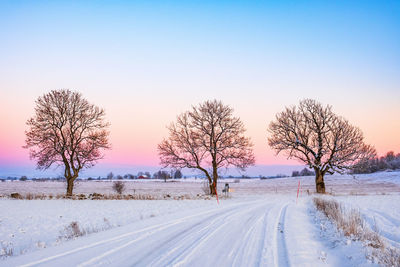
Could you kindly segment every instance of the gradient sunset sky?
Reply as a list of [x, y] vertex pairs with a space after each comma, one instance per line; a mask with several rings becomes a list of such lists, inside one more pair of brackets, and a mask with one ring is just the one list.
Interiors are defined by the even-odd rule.
[[400, 153], [400, 1], [167, 1], [0, 1], [0, 175], [27, 175], [35, 169], [35, 163], [29, 160], [28, 151], [22, 148], [25, 138], [26, 122], [33, 114], [35, 99], [52, 89], [67, 88], [81, 92], [89, 101], [105, 109], [110, 123], [112, 150], [106, 152], [105, 159], [96, 167], [98, 171], [139, 166], [157, 166], [159, 161], [156, 146], [167, 134], [166, 125], [175, 120], [176, 116], [204, 100], [217, 99], [233, 107], [237, 116], [241, 117], [253, 142], [257, 165], [284, 164], [297, 164], [277, 155], [267, 147], [267, 127], [277, 112], [308, 97], [333, 106], [335, 112], [343, 116], [363, 131], [367, 142], [375, 146], [380, 156], [390, 150]]

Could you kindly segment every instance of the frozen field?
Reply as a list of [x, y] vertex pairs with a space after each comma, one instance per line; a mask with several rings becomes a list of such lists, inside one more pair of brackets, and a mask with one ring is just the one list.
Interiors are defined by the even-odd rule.
[[[388, 194], [400, 192], [400, 172], [382, 172], [382, 173], [362, 175], [327, 175], [325, 178], [327, 192], [337, 195], [358, 194]], [[299, 179], [303, 192], [309, 191], [314, 193], [315, 189], [314, 177], [311, 176], [307, 177], [293, 177], [274, 179], [242, 179], [235, 183], [239, 179], [219, 179], [219, 189], [222, 189], [225, 183], [229, 183], [230, 187], [235, 190], [234, 196], [262, 195], [266, 193], [291, 193], [296, 192]], [[191, 178], [189, 179], [169, 180], [166, 182], [159, 180], [125, 180], [126, 188], [126, 194], [148, 194], [162, 197], [164, 194], [179, 195], [186, 194], [194, 196], [205, 193], [202, 189], [203, 179], [197, 179]], [[23, 194], [29, 193], [48, 194], [65, 194], [66, 183], [58, 181], [35, 182], [29, 181], [22, 182], [18, 181], [8, 181], [0, 183], [0, 196], [6, 196], [13, 192], [17, 192]], [[74, 188], [74, 194], [106, 193], [114, 193], [112, 186], [112, 181], [94, 181], [77, 181]]]
[[[313, 177], [302, 177], [267, 180], [241, 180], [238, 184], [231, 180], [221, 180], [220, 187], [227, 181], [234, 190], [230, 199], [220, 199], [220, 205], [214, 200], [105, 200], [15, 200], [4, 198], [0, 199], [0, 238], [2, 253], [1, 266], [158, 266], [376, 266], [366, 258], [362, 244], [348, 240], [339, 234], [316, 213], [311, 200], [313, 196], [306, 193], [307, 189], [314, 191]], [[327, 177], [327, 192], [333, 191], [335, 199], [349, 206], [359, 209], [370, 228], [376, 227], [384, 238], [394, 247], [400, 247], [400, 172], [367, 175]], [[129, 189], [137, 193], [162, 195], [197, 194], [202, 193], [201, 180], [188, 179], [176, 182], [142, 181], [127, 181]], [[0, 184], [0, 193], [5, 196], [11, 192], [28, 193], [64, 193], [63, 182], [5, 182]], [[80, 182], [75, 193], [112, 193], [110, 182]], [[297, 180], [301, 181], [303, 193], [296, 205]]]

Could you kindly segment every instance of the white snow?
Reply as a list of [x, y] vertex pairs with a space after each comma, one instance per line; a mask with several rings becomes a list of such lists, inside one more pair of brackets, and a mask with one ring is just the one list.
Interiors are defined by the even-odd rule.
[[73, 222], [77, 222], [81, 230], [89, 233], [96, 232], [142, 220], [187, 209], [206, 208], [215, 205], [214, 201], [195, 200], [187, 201], [162, 201], [158, 200], [150, 201], [139, 200], [135, 201], [117, 200], [83, 200], [79, 201], [69, 200], [14, 200], [0, 199], [0, 206], [1, 213], [0, 220], [0, 255], [6, 254], [8, 250], [12, 249], [12, 254], [17, 255], [58, 244], [68, 238], [68, 226]]
[[366, 196], [338, 197], [337, 200], [360, 211], [363, 218], [368, 225], [370, 229], [375, 230], [389, 242], [393, 246], [400, 248], [400, 195], [387, 195], [371, 196]]
[[209, 206], [195, 209], [187, 208], [179, 212], [136, 221], [125, 226], [90, 235], [52, 247], [17, 257], [12, 257], [0, 263], [9, 266], [31, 266], [35, 265], [46, 266], [102, 266], [106, 265], [117, 266], [267, 266], [321, 266], [340, 266], [344, 263], [354, 262], [368, 264], [367, 260], [359, 253], [356, 261], [351, 261], [344, 255], [331, 253], [331, 248], [322, 242], [318, 230], [307, 212], [309, 201], [305, 199], [297, 204], [291, 196], [281, 195], [276, 195], [275, 198], [242, 199], [238, 201], [224, 201], [219, 205], [214, 203]]
[[[241, 180], [239, 184], [231, 180], [221, 180], [219, 188], [227, 181], [235, 191], [230, 199], [221, 198], [219, 204], [214, 200], [95, 200], [13, 200], [6, 198], [0, 199], [0, 241], [3, 257], [0, 266], [98, 266], [102, 265], [117, 266], [326, 266], [376, 266], [365, 257], [365, 250], [359, 242], [349, 241], [338, 232], [330, 222], [316, 213], [311, 200], [314, 195], [308, 196], [305, 191], [313, 189], [313, 177], [301, 177], [266, 180]], [[359, 210], [372, 229], [376, 226], [382, 235], [394, 246], [399, 247], [400, 235], [400, 189], [400, 172], [347, 176], [327, 176], [327, 189], [334, 188], [335, 199]], [[160, 196], [167, 193], [174, 195], [185, 194], [195, 195], [201, 192], [201, 180], [187, 180], [165, 183], [151, 181], [130, 183], [130, 189], [146, 193], [153, 191]], [[67, 240], [68, 227], [73, 221], [89, 234]], [[101, 189], [109, 190], [110, 183], [95, 182], [95, 190], [90, 191], [90, 182], [85, 182], [79, 189], [87, 193], [94, 191], [104, 193]], [[24, 182], [0, 183], [0, 190], [3, 194], [23, 188]], [[23, 190], [43, 193], [41, 186], [50, 191], [52, 182], [42, 183], [24, 183], [31, 186]], [[302, 186], [300, 199], [296, 202], [297, 183], [300, 179]], [[3, 184], [12, 184], [13, 188], [8, 188]], [[387, 190], [391, 195], [381, 195]], [[14, 255], [6, 258], [6, 254]]]

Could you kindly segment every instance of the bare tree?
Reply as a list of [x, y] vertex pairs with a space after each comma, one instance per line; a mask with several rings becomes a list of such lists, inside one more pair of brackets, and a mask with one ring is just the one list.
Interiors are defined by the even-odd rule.
[[178, 179], [182, 178], [182, 173], [180, 169], [178, 169], [174, 171], [173, 176], [174, 179]]
[[153, 174], [153, 177], [156, 179], [163, 179], [165, 183], [166, 181], [168, 181], [166, 180], [171, 178], [171, 176], [168, 172], [163, 170], [159, 170], [159, 171]]
[[54, 164], [64, 166], [64, 176], [67, 181], [67, 197], [72, 195], [74, 182], [83, 168], [89, 168], [95, 165], [97, 161], [103, 158], [102, 149], [109, 149], [107, 126], [108, 128], [109, 124], [104, 121], [105, 114], [104, 110], [89, 103], [80, 93], [62, 89], [64, 90], [54, 90], [36, 99], [35, 115], [26, 122], [30, 129], [26, 133], [26, 145], [23, 147], [30, 149], [30, 158], [37, 160], [37, 169], [47, 169]]
[[335, 172], [342, 173], [347, 169], [351, 168], [355, 162], [371, 157], [375, 155], [375, 148], [365, 144], [363, 135], [360, 129], [351, 125], [347, 120], [333, 113], [331, 106], [324, 106], [314, 100], [306, 99], [301, 101], [298, 107], [294, 106], [287, 108], [283, 112], [276, 114], [276, 120], [270, 123], [269, 128], [270, 136], [268, 139], [269, 146], [275, 150], [278, 154], [284, 151], [288, 157], [296, 159], [306, 164], [315, 171], [316, 178], [316, 191], [319, 193], [325, 193], [324, 175], [327, 173], [332, 174]]
[[178, 116], [177, 121], [168, 127], [169, 133], [168, 139], [164, 139], [158, 146], [161, 163], [164, 167], [197, 169], [204, 173], [208, 180], [211, 194], [215, 195], [217, 186], [218, 174], [219, 168], [233, 166], [243, 170], [255, 162], [250, 139], [244, 136], [245, 130], [244, 125], [238, 117], [234, 117], [232, 108], [223, 104], [220, 101], [214, 100], [212, 101], [207, 101]]

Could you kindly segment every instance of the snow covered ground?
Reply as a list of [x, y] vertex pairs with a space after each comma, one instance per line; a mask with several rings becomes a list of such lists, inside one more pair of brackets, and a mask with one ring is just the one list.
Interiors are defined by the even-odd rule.
[[[307, 196], [306, 190], [314, 190], [312, 177], [301, 177], [266, 180], [241, 180], [238, 184], [231, 180], [221, 180], [220, 189], [226, 181], [235, 189], [230, 199], [221, 199], [219, 204], [214, 200], [99, 200], [14, 200], [6, 198], [0, 199], [0, 242], [3, 256], [0, 266], [98, 266], [102, 265], [121, 266], [337, 266], [375, 266], [366, 259], [364, 249], [360, 243], [347, 240], [316, 212], [311, 200], [313, 195]], [[400, 172], [367, 175], [347, 176], [327, 176], [327, 192], [333, 187], [334, 199], [358, 209], [372, 229], [376, 228], [394, 247], [399, 247], [400, 241]], [[161, 195], [166, 194], [201, 194], [201, 180], [188, 179], [183, 181], [166, 183], [151, 181], [129, 182], [130, 190]], [[4, 195], [14, 192], [48, 193], [54, 187], [62, 193], [62, 183], [5, 182], [0, 184], [0, 192]], [[77, 189], [78, 193], [111, 193], [110, 182], [83, 182]], [[296, 192], [299, 179], [302, 185], [302, 195], [296, 204]], [[84, 232], [85, 236], [73, 237], [77, 235]]]
[[151, 201], [139, 200], [135, 201], [117, 200], [83, 200], [79, 201], [69, 200], [8, 200], [2, 199], [0, 202], [1, 217], [0, 215], [0, 254], [4, 255], [8, 254], [17, 255], [51, 246], [58, 245], [71, 237], [73, 229], [71, 229], [71, 223], [76, 222], [81, 232], [89, 233], [101, 231], [158, 216], [173, 213], [182, 210], [192, 210], [198, 208], [206, 208], [215, 206], [216, 202], [212, 201], [197, 200], [191, 201], [163, 201], [157, 200]]
[[368, 196], [346, 197], [347, 196], [338, 197], [337, 200], [351, 207], [359, 210], [363, 218], [368, 225], [370, 229], [377, 230], [380, 235], [386, 239], [389, 243], [395, 247], [400, 248], [400, 195], [390, 195], [372, 196]]
[[186, 209], [178, 212], [136, 221], [125, 226], [82, 237], [62, 244], [17, 257], [12, 257], [0, 263], [3, 266], [122, 266], [284, 266], [340, 266], [351, 265], [358, 266], [368, 263], [357, 244], [341, 244], [341, 253], [337, 253], [337, 248], [332, 248], [320, 233], [320, 229], [309, 214], [309, 201], [305, 199], [296, 204], [293, 197], [282, 195], [279, 197], [250, 199], [238, 201], [224, 201], [219, 205], [213, 202], [212, 206], [193, 209]]
[[[400, 172], [380, 172], [380, 173], [357, 175], [326, 175], [325, 180], [327, 192], [338, 195], [346, 195], [351, 194], [355, 195], [368, 194], [388, 194], [400, 192]], [[315, 184], [313, 175], [306, 177], [291, 177], [275, 179], [220, 179], [218, 188], [222, 189], [225, 183], [229, 183], [230, 187], [235, 190], [234, 196], [254, 194], [262, 195], [266, 193], [284, 193], [291, 194], [297, 190], [298, 181], [300, 180], [303, 192], [309, 191], [314, 193], [315, 189]], [[166, 194], [175, 195], [187, 194], [193, 196], [204, 193], [202, 186], [204, 179], [200, 179], [188, 178], [189, 179], [169, 180], [166, 183], [161, 180], [124, 180], [126, 187], [126, 194], [149, 194], [161, 197]], [[19, 181], [8, 181], [6, 182], [0, 182], [0, 196], [9, 196], [12, 192], [17, 192], [21, 194], [31, 193], [44, 194], [65, 194], [66, 186], [66, 182], [55, 181], [37, 182], [27, 181], [23, 182]], [[94, 181], [76, 181], [74, 189], [74, 193], [79, 194], [89, 194], [94, 192], [106, 194], [114, 193], [111, 181]]]

